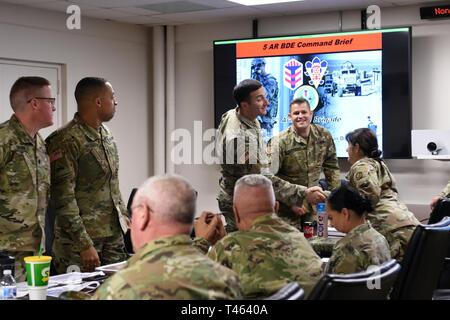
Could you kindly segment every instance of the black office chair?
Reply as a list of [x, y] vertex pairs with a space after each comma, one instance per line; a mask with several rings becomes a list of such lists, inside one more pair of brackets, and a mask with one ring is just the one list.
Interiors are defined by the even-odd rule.
[[327, 274], [322, 277], [313, 289], [307, 300], [386, 300], [395, 281], [400, 271], [400, 265], [396, 260], [392, 259], [379, 266], [378, 268], [372, 268], [367, 271], [351, 274]]
[[444, 197], [446, 198], [439, 199], [430, 215], [429, 219], [428, 220], [428, 224], [434, 224], [440, 222], [444, 217], [449, 216], [450, 216], [450, 198]]
[[279, 290], [279, 291], [272, 295], [263, 299], [264, 300], [303, 300], [304, 298], [304, 291], [297, 282], [291, 282], [286, 285]]
[[[130, 228], [128, 230], [124, 235], [125, 248], [128, 254], [133, 254], [134, 252], [131, 240]], [[139, 188], [133, 188], [130, 194], [127, 205], [127, 210], [129, 214], [130, 220], [131, 218], [132, 212], [131, 208], [133, 200], [134, 197], [138, 189]]]
[[[428, 224], [432, 224], [436, 223], [440, 221], [445, 217], [450, 215], [450, 198], [445, 197], [442, 199], [438, 200], [433, 210], [430, 214], [429, 221], [428, 219]], [[444, 261], [444, 266], [439, 279], [437, 287], [439, 289], [450, 289], [450, 245], [449, 250], [446, 257]]]
[[443, 269], [445, 259], [449, 250], [450, 232], [450, 218], [446, 217], [438, 223], [429, 225], [421, 225], [417, 226], [410, 240], [402, 262], [402, 269], [394, 286], [390, 298], [393, 300], [412, 300], [416, 299], [427, 300], [431, 300], [437, 287], [439, 278]]

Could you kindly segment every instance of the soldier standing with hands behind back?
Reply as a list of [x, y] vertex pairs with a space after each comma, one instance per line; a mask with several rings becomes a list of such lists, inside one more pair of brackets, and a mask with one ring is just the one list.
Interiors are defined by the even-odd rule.
[[52, 179], [50, 204], [55, 213], [55, 240], [53, 248], [55, 267], [58, 273], [65, 273], [69, 266], [79, 266], [82, 271], [93, 271], [97, 266], [127, 260], [122, 232], [126, 232], [129, 222], [126, 209], [123, 203], [120, 191], [118, 178], [119, 160], [116, 145], [109, 130], [103, 123], [113, 119], [117, 104], [111, 84], [102, 78], [89, 77], [80, 80], [76, 87], [75, 96], [78, 106], [78, 111], [71, 122], [51, 134], [46, 141], [51, 163]]

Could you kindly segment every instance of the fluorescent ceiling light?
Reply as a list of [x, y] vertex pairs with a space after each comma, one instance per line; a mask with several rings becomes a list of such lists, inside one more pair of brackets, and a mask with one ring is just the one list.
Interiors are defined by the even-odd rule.
[[273, 4], [289, 2], [296, 2], [305, 1], [303, 0], [229, 0], [227, 1], [237, 3], [239, 4], [249, 6], [258, 5]]

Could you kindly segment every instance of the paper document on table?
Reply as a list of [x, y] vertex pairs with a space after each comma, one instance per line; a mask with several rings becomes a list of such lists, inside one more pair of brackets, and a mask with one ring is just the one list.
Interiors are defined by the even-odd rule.
[[95, 270], [109, 272], [116, 272], [122, 269], [127, 265], [127, 261], [122, 261], [122, 262], [106, 265], [98, 267], [97, 266]]
[[78, 284], [70, 284], [62, 286], [57, 286], [49, 288], [48, 288], [47, 292], [47, 296], [55, 297], [59, 297], [63, 292], [70, 291], [75, 291], [88, 290], [89, 292], [94, 290], [100, 286], [100, 283], [97, 281], [91, 281], [89, 282], [85, 282]]
[[329, 227], [328, 230], [328, 236], [331, 237], [344, 237], [345, 235], [346, 234], [338, 231], [333, 227]]
[[94, 272], [71, 272], [63, 274], [52, 276], [50, 276], [49, 281], [49, 287], [53, 285], [66, 284], [70, 285], [71, 284], [80, 284], [85, 278], [89, 278], [97, 276], [104, 276], [105, 274], [104, 272], [100, 271], [96, 271]]

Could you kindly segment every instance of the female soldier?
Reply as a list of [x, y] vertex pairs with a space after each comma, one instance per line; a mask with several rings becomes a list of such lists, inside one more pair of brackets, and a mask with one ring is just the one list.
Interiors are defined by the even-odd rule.
[[348, 142], [348, 160], [352, 166], [347, 176], [350, 185], [355, 188], [363, 195], [367, 197], [370, 201], [375, 210], [368, 214], [368, 218], [374, 228], [385, 236], [390, 246], [391, 252], [391, 256], [399, 261], [403, 258], [409, 240], [415, 228], [420, 223], [402, 202], [398, 201], [398, 194], [395, 181], [384, 161], [380, 158], [381, 152], [378, 148], [378, 143], [375, 135], [369, 128], [359, 128], [345, 135]]
[[347, 234], [344, 238], [338, 241], [333, 250], [333, 252], [326, 269], [325, 273], [354, 273], [364, 271], [370, 266], [375, 265], [380, 265], [391, 258], [389, 245], [384, 236], [377, 232], [366, 219], [366, 213], [372, 211], [372, 207], [370, 201], [366, 198], [362, 196], [353, 188], [349, 186], [343, 185], [331, 193], [327, 201], [327, 213], [332, 225], [339, 231]]

